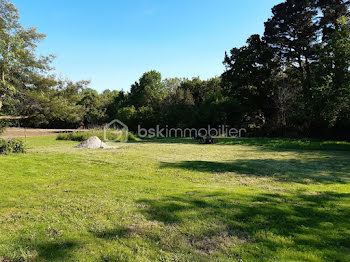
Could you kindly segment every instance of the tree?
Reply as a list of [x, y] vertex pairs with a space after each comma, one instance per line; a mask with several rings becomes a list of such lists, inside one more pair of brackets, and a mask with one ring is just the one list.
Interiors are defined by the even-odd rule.
[[129, 101], [131, 105], [135, 106], [135, 108], [139, 108], [145, 106], [150, 106], [154, 108], [158, 106], [163, 98], [164, 98], [166, 94], [166, 90], [162, 81], [161, 74], [156, 71], [150, 71], [143, 74], [139, 81], [132, 85], [130, 90]]
[[312, 84], [312, 79], [311, 64], [315, 61], [317, 61], [316, 51], [318, 46], [317, 43], [317, 35], [319, 27], [314, 21], [318, 13], [314, 0], [287, 0], [286, 1], [272, 8], [273, 16], [265, 24], [265, 32], [263, 38], [270, 47], [272, 47], [275, 53], [279, 58], [284, 67], [290, 67], [295, 68], [299, 72], [298, 76], [301, 80], [306, 98], [304, 99], [309, 100], [311, 96], [309, 91], [310, 91]]
[[175, 78], [168, 78], [163, 81], [164, 86], [168, 93], [173, 92], [175, 92], [180, 87], [182, 82], [186, 80], [185, 79]]
[[83, 95], [81, 99], [78, 103], [78, 105], [82, 105], [85, 109], [84, 120], [83, 119], [85, 128], [86, 127], [91, 126], [95, 126], [103, 124], [105, 121], [106, 117], [105, 112], [106, 114], [106, 108], [101, 96], [99, 95], [97, 91], [93, 90], [94, 89], [86, 88], [88, 89], [83, 90], [81, 95]]
[[278, 62], [275, 61], [273, 50], [261, 39], [259, 35], [252, 35], [247, 41], [247, 45], [240, 48], [233, 48], [230, 52], [230, 54], [225, 53], [225, 57], [224, 64], [227, 70], [222, 74], [224, 92], [232, 98], [236, 98], [245, 109], [246, 113], [246, 120], [250, 122], [254, 125], [260, 125], [265, 123], [265, 118], [273, 115], [275, 111], [272, 100], [275, 89], [271, 79], [275, 71], [278, 71]]
[[322, 120], [327, 122], [329, 126], [333, 126], [341, 120], [346, 121], [345, 115], [347, 115], [350, 110], [350, 76], [349, 72], [350, 64], [350, 17], [342, 17], [338, 19], [338, 30], [333, 32], [333, 33], [325, 43], [324, 47], [320, 52], [320, 62], [317, 68], [318, 82], [318, 87], [314, 89], [316, 110], [317, 109], [320, 113]]
[[137, 121], [136, 116], [137, 118], [137, 111], [134, 106], [129, 106], [131, 107], [123, 107], [117, 110], [117, 111], [115, 114], [115, 119], [117, 119], [123, 122], [124, 123], [128, 126], [130, 130], [136, 130], [138, 124]]
[[316, 6], [322, 11], [322, 16], [319, 21], [320, 27], [322, 31], [322, 37], [323, 41], [329, 40], [332, 36], [334, 32], [339, 31], [340, 27], [339, 20], [340, 17], [347, 16], [349, 15], [349, 6], [350, 2], [347, 0], [317, 0]]
[[117, 112], [122, 108], [126, 107], [129, 105], [128, 98], [128, 94], [123, 91], [121, 91], [116, 94], [116, 95], [112, 97], [110, 102], [107, 105], [106, 112], [108, 119], [109, 122], [115, 119], [116, 117]]
[[295, 0], [286, 0], [272, 8], [273, 15], [265, 24], [265, 33], [261, 40], [259, 36], [254, 35], [248, 39], [246, 46], [232, 49], [230, 55], [226, 54], [224, 62], [226, 70], [222, 76], [224, 89], [227, 95], [237, 98], [246, 109], [246, 120], [256, 126], [254, 119], [259, 119], [262, 128], [270, 134], [287, 135], [287, 129], [301, 135], [311, 135], [310, 131], [316, 127], [330, 129], [339, 126], [346, 126], [346, 118], [349, 114], [349, 95], [350, 91], [349, 80], [350, 59], [349, 54], [350, 47], [349, 24], [349, 1], [335, 0], [307, 0], [303, 1]]
[[84, 118], [87, 111], [83, 105], [79, 104], [83, 98], [82, 94], [89, 82], [85, 81], [81, 81], [77, 82], [57, 80], [55, 86], [46, 86], [51, 81], [49, 80], [42, 82], [39, 86], [28, 89], [25, 94], [26, 96], [27, 114], [31, 116], [36, 116], [22, 122], [24, 126], [28, 126], [56, 128], [76, 128], [82, 126], [84, 123]]
[[184, 79], [181, 83], [180, 87], [179, 88], [186, 91], [189, 91], [193, 98], [195, 106], [199, 107], [204, 101], [205, 100], [207, 96], [209, 96], [214, 93], [221, 92], [221, 79], [219, 78], [213, 78], [206, 81], [202, 81], [199, 77], [195, 77], [190, 80], [188, 79]]
[[45, 71], [49, 69], [49, 65], [53, 57], [52, 56], [42, 57], [44, 56], [38, 58], [35, 53], [37, 47], [37, 43], [44, 39], [45, 35], [37, 32], [36, 28], [23, 28], [19, 22], [19, 15], [18, 11], [13, 4], [6, 0], [0, 0], [0, 70], [1, 74], [0, 89], [0, 110], [1, 110], [5, 97], [21, 90], [31, 84], [31, 78], [36, 75], [41, 71]]
[[161, 124], [173, 127], [188, 127], [193, 121], [193, 116], [195, 113], [193, 96], [189, 90], [180, 88], [180, 86], [175, 87], [177, 88], [170, 89], [167, 96], [164, 100], [162, 104], [163, 111], [160, 114]]

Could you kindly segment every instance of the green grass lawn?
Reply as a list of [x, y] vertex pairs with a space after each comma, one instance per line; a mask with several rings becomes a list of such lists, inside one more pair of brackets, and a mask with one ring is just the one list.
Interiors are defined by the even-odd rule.
[[28, 138], [29, 153], [0, 157], [0, 261], [219, 261], [350, 261], [350, 152], [348, 143], [299, 142], [277, 139], [220, 139], [216, 145], [200, 145], [191, 140], [164, 140], [121, 144], [122, 148], [118, 150], [91, 150], [73, 149], [79, 142], [65, 141], [56, 141], [54, 137]]

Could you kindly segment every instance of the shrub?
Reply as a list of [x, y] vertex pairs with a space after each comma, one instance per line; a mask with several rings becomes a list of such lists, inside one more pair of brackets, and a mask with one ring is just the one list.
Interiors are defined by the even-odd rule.
[[[70, 133], [66, 133], [58, 135], [57, 140], [66, 140], [82, 142], [93, 136], [96, 136], [103, 141], [105, 140], [104, 137], [104, 131], [96, 130], [91, 130], [93, 131], [82, 132]], [[107, 134], [107, 140], [125, 140], [126, 135], [126, 131], [108, 131]], [[129, 131], [128, 135], [128, 139], [131, 141], [136, 141], [137, 137], [131, 133]], [[118, 132], [122, 132], [122, 136], [120, 138], [120, 133]]]
[[25, 153], [25, 148], [24, 143], [22, 140], [14, 139], [0, 139], [0, 154], [4, 154], [5, 155], [13, 153]]
[[1, 134], [6, 130], [7, 124], [5, 121], [1, 120], [0, 121], [0, 134]]

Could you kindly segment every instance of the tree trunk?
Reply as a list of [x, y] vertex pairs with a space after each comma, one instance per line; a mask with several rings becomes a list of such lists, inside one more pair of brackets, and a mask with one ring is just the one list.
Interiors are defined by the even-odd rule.
[[3, 100], [6, 95], [7, 94], [4, 94], [0, 96], [0, 111], [2, 108], [3, 104]]

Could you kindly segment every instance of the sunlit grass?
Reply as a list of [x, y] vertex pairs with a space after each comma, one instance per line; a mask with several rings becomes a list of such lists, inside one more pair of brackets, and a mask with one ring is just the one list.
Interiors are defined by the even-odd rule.
[[201, 145], [190, 139], [177, 139], [120, 144], [120, 150], [86, 150], [73, 148], [79, 142], [67, 141], [57, 141], [54, 137], [28, 138], [28, 154], [0, 156], [0, 258], [10, 261], [224, 261], [350, 261], [350, 254], [350, 180], [350, 153], [345, 151], [309, 150], [268, 146], [276, 143], [282, 146], [287, 140], [249, 139], [241, 140], [219, 140], [217, 145]]

